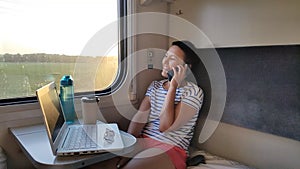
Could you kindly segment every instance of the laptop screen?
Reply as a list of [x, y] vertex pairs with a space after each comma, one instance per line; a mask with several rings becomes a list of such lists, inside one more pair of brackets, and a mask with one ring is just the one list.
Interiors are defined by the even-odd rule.
[[57, 137], [60, 130], [64, 123], [64, 118], [62, 112], [61, 105], [60, 107], [60, 102], [56, 88], [56, 86], [54, 82], [52, 82], [47, 85], [37, 90], [36, 94], [37, 94], [41, 109], [42, 109], [44, 116], [45, 120], [45, 124], [47, 128], [48, 133], [51, 138], [52, 141], [54, 142]]

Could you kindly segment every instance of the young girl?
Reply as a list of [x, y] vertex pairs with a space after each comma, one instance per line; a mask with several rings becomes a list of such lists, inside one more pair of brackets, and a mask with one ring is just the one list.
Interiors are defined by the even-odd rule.
[[200, 60], [193, 50], [193, 46], [190, 42], [184, 41], [174, 41], [162, 61], [163, 69], [161, 73], [163, 77], [168, 78], [168, 71], [173, 70], [173, 76], [170, 81], [167, 79], [159, 81], [155, 81], [151, 83], [141, 104], [139, 110], [132, 120], [127, 131], [136, 137], [141, 138], [138, 143], [140, 147], [137, 154], [132, 159], [126, 163], [119, 161], [116, 167], [120, 167], [134, 169], [160, 168], [165, 169], [182, 169], [186, 167], [187, 150], [193, 135], [194, 128], [203, 99], [203, 91], [195, 84], [185, 80], [188, 69], [194, 70], [192, 69]]

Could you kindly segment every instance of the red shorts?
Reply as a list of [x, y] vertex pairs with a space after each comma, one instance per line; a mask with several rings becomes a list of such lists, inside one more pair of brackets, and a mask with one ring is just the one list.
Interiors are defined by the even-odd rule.
[[143, 144], [142, 146], [146, 148], [158, 148], [166, 152], [176, 169], [186, 169], [186, 163], [187, 155], [185, 150], [179, 147], [156, 140], [144, 135], [143, 134], [142, 138], [145, 138], [142, 144]]

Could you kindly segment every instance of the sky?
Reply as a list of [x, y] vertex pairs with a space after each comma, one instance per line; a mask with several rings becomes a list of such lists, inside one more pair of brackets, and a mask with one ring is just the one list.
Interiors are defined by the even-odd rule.
[[[1, 23], [0, 28], [0, 54], [9, 53], [14, 54], [18, 53], [22, 54], [35, 53], [63, 54], [70, 55], [79, 55], [84, 46], [91, 37], [102, 28], [113, 22], [115, 22], [117, 18], [117, 0], [0, 0], [0, 19]], [[117, 55], [116, 50], [113, 50], [108, 54]]]

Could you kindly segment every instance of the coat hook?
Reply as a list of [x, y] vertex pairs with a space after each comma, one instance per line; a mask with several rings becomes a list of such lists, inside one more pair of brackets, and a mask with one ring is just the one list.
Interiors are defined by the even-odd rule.
[[176, 15], [182, 15], [183, 13], [181, 9], [180, 8], [178, 12], [176, 12]]

